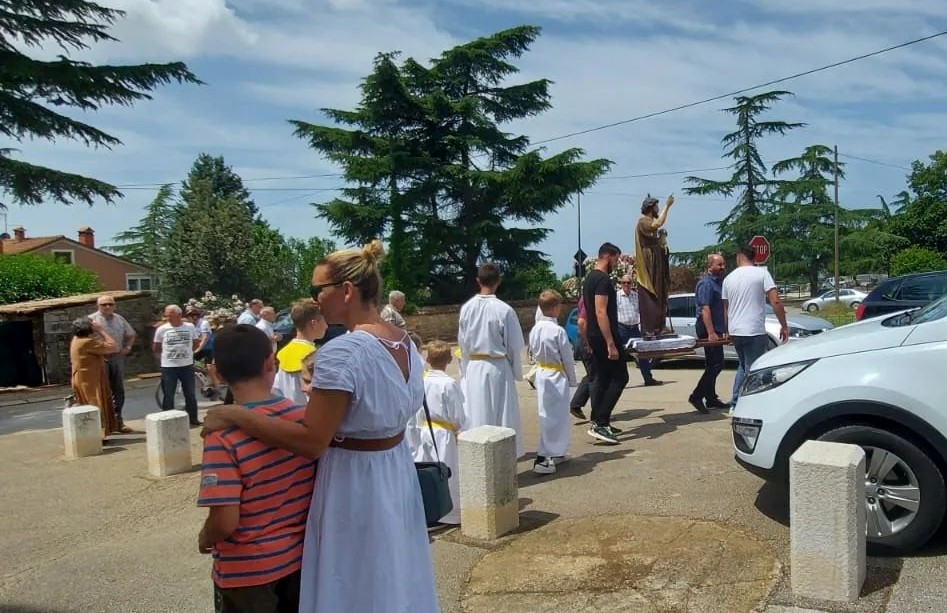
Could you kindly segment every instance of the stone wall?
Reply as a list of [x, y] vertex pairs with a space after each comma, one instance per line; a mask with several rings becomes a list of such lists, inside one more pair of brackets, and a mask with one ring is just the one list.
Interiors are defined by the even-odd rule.
[[[457, 339], [458, 322], [461, 305], [449, 305], [433, 307], [423, 307], [415, 314], [405, 316], [408, 329], [419, 334], [423, 341], [438, 340], [455, 343]], [[528, 335], [533, 325], [537, 301], [533, 300], [508, 302], [516, 310], [524, 335]], [[576, 305], [576, 300], [565, 300], [561, 311], [560, 324], [564, 323], [568, 314]]]
[[[37, 354], [43, 357], [47, 384], [64, 383], [69, 382], [71, 375], [69, 348], [72, 336], [71, 324], [73, 320], [88, 315], [96, 310], [95, 300], [87, 304], [47, 310], [42, 314], [43, 350]], [[126, 372], [127, 376], [156, 371], [157, 367], [151, 348], [151, 343], [154, 331], [153, 325], [158, 304], [153, 295], [139, 295], [127, 298], [116, 296], [116, 312], [122, 315], [136, 331], [137, 337], [132, 351], [126, 360]]]

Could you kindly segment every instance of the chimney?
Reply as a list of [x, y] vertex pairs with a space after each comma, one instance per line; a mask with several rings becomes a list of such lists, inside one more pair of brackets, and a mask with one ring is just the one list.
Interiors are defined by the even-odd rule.
[[92, 228], [87, 226], [79, 229], [78, 234], [78, 242], [87, 247], [93, 249], [95, 248], [94, 232]]
[[14, 239], [17, 243], [23, 241], [26, 237], [25, 233], [25, 229], [21, 226], [14, 227]]

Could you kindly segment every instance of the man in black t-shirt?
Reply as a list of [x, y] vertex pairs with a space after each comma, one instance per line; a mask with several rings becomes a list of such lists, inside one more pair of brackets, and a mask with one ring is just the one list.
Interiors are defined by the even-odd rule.
[[587, 334], [589, 347], [595, 364], [596, 374], [590, 395], [592, 425], [587, 434], [595, 439], [614, 444], [619, 442], [616, 437], [622, 431], [610, 425], [611, 414], [629, 379], [625, 351], [621, 344], [618, 333], [617, 296], [614, 283], [610, 276], [616, 265], [621, 252], [615, 244], [605, 243], [599, 249], [596, 266], [586, 277], [583, 284], [582, 295], [587, 315]]

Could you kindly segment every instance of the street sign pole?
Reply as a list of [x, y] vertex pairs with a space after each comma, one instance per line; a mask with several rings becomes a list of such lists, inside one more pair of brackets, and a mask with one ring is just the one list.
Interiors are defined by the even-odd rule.
[[835, 298], [837, 304], [840, 299], [839, 252], [839, 180], [838, 149], [836, 144], [834, 147], [834, 201], [835, 205], [834, 214], [834, 248]]

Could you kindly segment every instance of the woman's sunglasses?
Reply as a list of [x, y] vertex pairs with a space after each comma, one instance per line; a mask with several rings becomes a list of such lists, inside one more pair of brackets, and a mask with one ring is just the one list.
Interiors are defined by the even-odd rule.
[[316, 285], [311, 285], [310, 290], [310, 295], [313, 300], [318, 301], [318, 297], [325, 288], [329, 287], [340, 286], [346, 282], [340, 280], [339, 282], [335, 282]]

